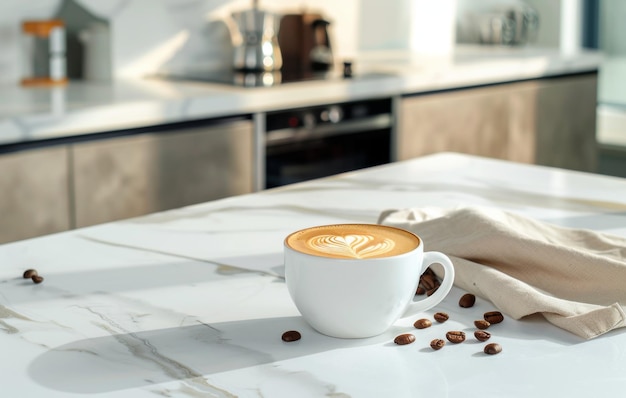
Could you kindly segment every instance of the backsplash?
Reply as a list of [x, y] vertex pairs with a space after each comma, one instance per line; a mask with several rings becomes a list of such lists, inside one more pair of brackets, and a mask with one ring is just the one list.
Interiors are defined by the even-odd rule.
[[360, 51], [409, 50], [417, 55], [438, 56], [447, 56], [452, 53], [455, 42], [455, 27], [457, 0], [392, 0], [388, 1], [374, 0], [361, 0], [359, 11], [358, 32], [358, 42], [357, 46]]
[[[252, 1], [233, 0], [71, 0], [99, 19], [107, 21], [110, 33], [112, 75], [116, 77], [136, 77], [154, 74], [163, 69], [172, 70], [184, 67], [220, 68], [229, 67], [232, 55], [229, 30], [225, 22], [233, 11], [246, 9], [252, 6]], [[4, 49], [0, 54], [0, 83], [16, 83], [21, 77], [21, 21], [28, 19], [43, 19], [55, 17], [62, 5], [64, 0], [3, 0], [0, 5], [0, 47]], [[349, 56], [356, 51], [356, 31], [358, 0], [269, 0], [260, 2], [261, 8], [281, 13], [305, 10], [322, 12], [332, 23], [333, 43], [338, 56]], [[73, 63], [81, 60], [72, 59]]]
[[[230, 68], [232, 60], [232, 46], [227, 21], [232, 12], [253, 7], [249, 0], [30, 0], [2, 0], [0, 7], [0, 46], [4, 49], [0, 55], [0, 83], [16, 83], [22, 76], [20, 22], [27, 19], [45, 19], [57, 16], [62, 8], [66, 12], [69, 4], [74, 12], [70, 15], [89, 16], [109, 31], [110, 59], [105, 62], [113, 77], [138, 77], [155, 74], [159, 72], [193, 68], [212, 69]], [[380, 0], [260, 0], [260, 8], [280, 13], [304, 11], [319, 12], [331, 21], [331, 37], [337, 62], [365, 51], [396, 50], [409, 50], [420, 53], [440, 55], [452, 52], [454, 44], [453, 23], [457, 0], [393, 0], [382, 7]], [[77, 49], [68, 48], [68, 71], [85, 77], [82, 47], [81, 43]], [[77, 27], [84, 28], [86, 21], [66, 21], [69, 36], [76, 36]]]
[[[3, 0], [0, 10], [0, 45], [4, 50], [0, 55], [0, 83], [15, 83], [21, 76], [20, 22], [25, 19], [49, 18], [56, 15], [62, 4], [74, 2], [94, 16], [108, 23], [111, 51], [110, 68], [114, 77], [136, 77], [154, 74], [160, 71], [194, 68], [222, 69], [230, 67], [232, 52], [229, 29], [226, 23], [231, 12], [252, 7], [251, 0], [30, 0]], [[364, 51], [407, 50], [429, 54], [444, 54], [452, 52], [454, 42], [453, 19], [457, 0], [393, 0], [382, 8], [379, 0], [267, 0], [260, 3], [261, 8], [280, 13], [303, 11], [320, 12], [331, 21], [331, 32], [335, 55], [338, 61]], [[82, 55], [68, 54], [70, 62], [82, 62]], [[76, 65], [70, 64], [67, 69], [75, 70]]]
[[[229, 68], [232, 61], [232, 48], [228, 21], [231, 12], [251, 8], [252, 2], [248, 0], [1, 0], [0, 5], [0, 78], [0, 83], [15, 84], [22, 76], [21, 21], [28, 19], [44, 19], [56, 16], [63, 5], [72, 4], [85, 10], [80, 15], [90, 15], [104, 23], [110, 37], [110, 60], [104, 62], [114, 77], [138, 77], [155, 74], [161, 71], [173, 71], [192, 68], [215, 69]], [[337, 61], [368, 51], [405, 50], [424, 55], [450, 55], [454, 50], [456, 29], [455, 22], [458, 15], [496, 4], [508, 4], [521, 0], [391, 0], [384, 2], [376, 0], [260, 0], [261, 8], [280, 13], [304, 11], [319, 12], [331, 21], [331, 37]], [[539, 0], [526, 0], [540, 11], [541, 17], [538, 46], [559, 46], [561, 0], [546, 2]], [[68, 70], [79, 70], [83, 77], [83, 54], [78, 51], [68, 54]]]

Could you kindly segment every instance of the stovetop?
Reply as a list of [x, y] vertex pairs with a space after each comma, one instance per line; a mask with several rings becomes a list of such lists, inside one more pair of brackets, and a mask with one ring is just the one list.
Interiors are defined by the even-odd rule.
[[357, 80], [379, 76], [387, 76], [391, 74], [387, 73], [374, 73], [370, 72], [365, 74], [346, 75], [342, 72], [335, 71], [315, 72], [288, 72], [282, 71], [260, 72], [228, 70], [219, 71], [189, 70], [179, 71], [162, 72], [157, 76], [161, 78], [174, 80], [197, 81], [224, 84], [239, 87], [269, 87], [282, 85], [292, 83], [310, 81], [333, 81], [350, 79]]

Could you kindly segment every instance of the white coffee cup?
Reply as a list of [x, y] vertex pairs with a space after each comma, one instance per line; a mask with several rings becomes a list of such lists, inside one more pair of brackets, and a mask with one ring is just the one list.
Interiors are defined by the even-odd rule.
[[[299, 311], [307, 322], [320, 333], [337, 338], [362, 338], [375, 336], [384, 332], [399, 319], [417, 314], [433, 307], [442, 301], [450, 291], [454, 280], [454, 268], [448, 257], [440, 252], [423, 252], [423, 241], [417, 235], [402, 229], [374, 224], [336, 224], [307, 228], [290, 234], [284, 242], [285, 278], [290, 295]], [[420, 276], [432, 264], [442, 264], [444, 271], [443, 281], [434, 294], [417, 301], [415, 295]]]

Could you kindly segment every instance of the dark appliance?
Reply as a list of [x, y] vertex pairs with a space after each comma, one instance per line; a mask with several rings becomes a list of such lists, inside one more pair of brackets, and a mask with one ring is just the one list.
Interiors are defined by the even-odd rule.
[[313, 45], [309, 55], [309, 60], [312, 71], [327, 71], [331, 69], [333, 64], [333, 55], [329, 35], [329, 28], [330, 22], [323, 19], [317, 19], [312, 22], [313, 38]]
[[304, 75], [316, 72], [322, 72], [331, 70], [333, 65], [333, 55], [329, 29], [330, 22], [320, 14], [315, 13], [286, 14], [281, 19], [278, 37], [278, 43], [281, 49], [283, 60], [282, 73], [289, 75]]
[[374, 99], [270, 112], [266, 113], [266, 126], [265, 187], [270, 188], [387, 163], [391, 162], [391, 138], [392, 124], [390, 99]]

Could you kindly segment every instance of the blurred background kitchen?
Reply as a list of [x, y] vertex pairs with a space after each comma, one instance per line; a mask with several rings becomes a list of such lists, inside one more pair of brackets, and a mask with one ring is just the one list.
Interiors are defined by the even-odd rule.
[[617, 0], [328, 0], [3, 0], [0, 4], [0, 186], [0, 242], [7, 242], [145, 214], [441, 151], [453, 151], [609, 175], [626, 177], [626, 51], [625, 34], [626, 2]]

